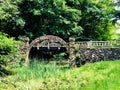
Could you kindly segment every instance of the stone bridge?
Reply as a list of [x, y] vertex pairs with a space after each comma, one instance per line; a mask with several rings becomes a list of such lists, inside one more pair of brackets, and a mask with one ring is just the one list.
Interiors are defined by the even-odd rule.
[[68, 44], [61, 38], [56, 36], [50, 35], [45, 35], [47, 36], [42, 36], [35, 39], [30, 43], [29, 42], [29, 38], [25, 38], [23, 39], [23, 43], [20, 49], [21, 54], [25, 55], [24, 56], [26, 65], [30, 64], [29, 63], [29, 54], [32, 47], [37, 47], [37, 49], [41, 48], [42, 47], [48, 47], [46, 48], [50, 49], [50, 47], [57, 47], [59, 50], [61, 47], [65, 47], [69, 54], [69, 60], [68, 58], [70, 66], [70, 67], [74, 67], [75, 64], [73, 64], [74, 58], [74, 40], [76, 39], [70, 38], [69, 39], [69, 44]]
[[[57, 47], [59, 50], [61, 47], [65, 47], [66, 48], [68, 53], [69, 53], [69, 59], [68, 59], [70, 67], [76, 67], [78, 64], [78, 66], [82, 64], [84, 64], [88, 62], [95, 62], [105, 60], [111, 60], [120, 59], [120, 42], [112, 41], [85, 41], [77, 43], [75, 43], [75, 39], [73, 38], [69, 38], [69, 44], [68, 44], [61, 38], [56, 36], [50, 35], [45, 35], [47, 36], [42, 36], [37, 38], [30, 43], [29, 42], [29, 38], [24, 38], [23, 40], [24, 44], [22, 46], [24, 47], [21, 47], [21, 53], [25, 55], [25, 62], [27, 66], [29, 63], [29, 54], [32, 47], [37, 47], [38, 50], [41, 47], [48, 47], [46, 48], [50, 49], [50, 47]], [[81, 56], [78, 59], [77, 55]]]

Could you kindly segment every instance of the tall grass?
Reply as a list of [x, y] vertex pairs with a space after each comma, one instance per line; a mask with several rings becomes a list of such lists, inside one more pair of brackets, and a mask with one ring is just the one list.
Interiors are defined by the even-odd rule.
[[40, 78], [38, 79], [46, 79], [52, 77], [58, 76], [60, 74], [64, 72], [68, 69], [68, 66], [60, 66], [56, 65], [56, 62], [54, 61], [51, 62], [53, 63], [46, 63], [46, 60], [42, 59], [39, 60], [35, 58], [33, 60], [32, 59], [30, 64], [27, 68], [25, 67], [20, 67], [16, 69], [17, 73], [17, 77], [21, 80], [25, 80], [36, 79]]

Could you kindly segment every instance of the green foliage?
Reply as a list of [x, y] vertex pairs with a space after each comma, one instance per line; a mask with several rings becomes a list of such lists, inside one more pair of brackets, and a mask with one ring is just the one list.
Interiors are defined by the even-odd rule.
[[16, 62], [16, 57], [18, 57], [18, 49], [17, 42], [12, 38], [7, 38], [7, 35], [0, 32], [0, 75], [1, 75], [5, 74], [3, 73], [8, 74], [7, 71], [9, 67], [10, 70], [10, 65], [12, 67], [13, 66], [13, 62]]
[[34, 38], [42, 35], [51, 34], [56, 35], [62, 37], [64, 37], [64, 39], [68, 38], [69, 36], [80, 35], [82, 29], [81, 26], [78, 26], [78, 21], [80, 20], [81, 12], [80, 10], [67, 6], [65, 0], [44, 0], [40, 1], [36, 0], [29, 1], [29, 0], [27, 1], [23, 1], [21, 5], [20, 3], [21, 13], [22, 15], [19, 17], [23, 18], [26, 24], [25, 25], [24, 30], [27, 36]]
[[16, 79], [17, 78], [20, 80], [24, 80], [25, 81], [33, 79], [38, 79], [38, 78], [40, 79], [47, 78], [45, 79], [59, 75], [61, 72], [65, 72], [67, 68], [68, 67], [61, 66], [57, 66], [56, 63], [57, 62], [51, 61], [51, 63], [45, 64], [47, 63], [43, 60], [45, 59], [39, 59], [41, 60], [36, 59], [32, 59], [32, 61], [28, 68], [24, 67], [25, 66], [19, 67], [16, 69], [15, 70], [17, 73]]
[[120, 60], [115, 60], [117, 61], [105, 61], [94, 63], [87, 64], [79, 68], [73, 69], [67, 69], [63, 68], [63, 69], [59, 67], [54, 64], [48, 65], [44, 65], [37, 62], [34, 62], [31, 67], [27, 68], [23, 67], [24, 68], [17, 68], [16, 71], [19, 72], [15, 75], [4, 78], [0, 81], [0, 88], [2, 89], [9, 90], [18, 89], [23, 90], [27, 89], [34, 90], [45, 89], [50, 90], [51, 88], [55, 90], [93, 90], [104, 90], [102, 89], [109, 90], [111, 89], [114, 90], [114, 89], [119, 90], [120, 88], [120, 81], [119, 83], [120, 78], [119, 73], [120, 75], [120, 64], [119, 66]]
[[[79, 24], [81, 25], [83, 29], [84, 29], [82, 34], [81, 39], [86, 40], [108, 40], [115, 39], [111, 36], [114, 35], [115, 35], [115, 31], [114, 33], [115, 29], [114, 26], [112, 24], [112, 20], [110, 20], [112, 15], [114, 11], [114, 5], [111, 0], [108, 1], [104, 0], [92, 0], [88, 1], [90, 0], [85, 0], [83, 4], [82, 2], [80, 9], [83, 13], [82, 14], [82, 19], [81, 19]], [[111, 31], [113, 32], [111, 35]]]
[[[20, 26], [19, 24], [18, 26], [18, 21], [19, 23], [18, 18], [21, 18], [17, 16], [20, 14], [20, 13], [18, 5], [22, 0], [3, 0], [0, 4], [0, 33], [1, 31], [10, 35], [10, 36], [14, 35], [18, 36], [16, 35], [21, 34], [17, 31], [16, 33], [16, 30], [18, 30]], [[17, 18], [16, 20], [14, 19]]]
[[58, 54], [53, 55], [53, 56], [52, 60], [61, 61], [63, 61], [67, 59], [65, 57], [69, 58], [67, 56], [67, 53], [63, 52]]
[[15, 0], [4, 0], [4, 2], [0, 4], [0, 12], [1, 16], [0, 17], [1, 23], [0, 27], [3, 32], [7, 33], [11, 36], [15, 36], [16, 38], [19, 36], [27, 36], [33, 39], [40, 36], [50, 34], [56, 35], [61, 37], [67, 41], [69, 37], [73, 36], [74, 37], [78, 40], [108, 40], [115, 39], [117, 38], [113, 38], [115, 35], [115, 29], [113, 25], [112, 26], [112, 21], [111, 19], [113, 16], [115, 12], [114, 7], [114, 3], [110, 0], [62, 0]]
[[0, 3], [0, 20], [6, 20], [18, 14], [19, 14], [19, 12], [17, 4], [20, 3], [21, 0], [4, 0], [4, 1]]
[[[6, 54], [7, 54], [12, 51], [13, 47], [14, 47], [14, 43], [13, 38], [9, 38], [11, 39], [7, 38], [7, 35], [2, 33], [0, 33], [0, 48], [1, 54], [5, 53], [6, 50]], [[3, 51], [3, 52], [2, 53], [2, 51]], [[7, 53], [7, 51], [8, 51], [8, 52]]]

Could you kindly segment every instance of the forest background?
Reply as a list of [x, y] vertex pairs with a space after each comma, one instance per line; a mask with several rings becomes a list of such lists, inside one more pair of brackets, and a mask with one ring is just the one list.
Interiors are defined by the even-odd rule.
[[115, 10], [115, 6], [119, 6], [120, 2], [116, 0], [113, 3], [113, 0], [1, 0], [0, 3], [0, 32], [6, 33], [11, 37], [15, 37], [15, 39], [19, 39], [19, 37], [28, 37], [32, 40], [37, 37], [49, 34], [55, 35], [61, 37], [65, 40], [68, 40], [69, 37], [75, 37], [77, 41], [80, 40], [84, 41], [93, 40], [104, 40], [102, 41], [109, 40], [113, 40], [117, 39], [116, 32], [115, 22], [119, 19], [120, 15], [120, 11], [119, 10]]

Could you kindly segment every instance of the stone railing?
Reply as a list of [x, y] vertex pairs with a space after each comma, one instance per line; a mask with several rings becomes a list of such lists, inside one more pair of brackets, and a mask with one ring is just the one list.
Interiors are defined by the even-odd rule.
[[120, 41], [82, 41], [74, 43], [78, 46], [80, 47], [78, 48], [119, 48], [120, 46]]

